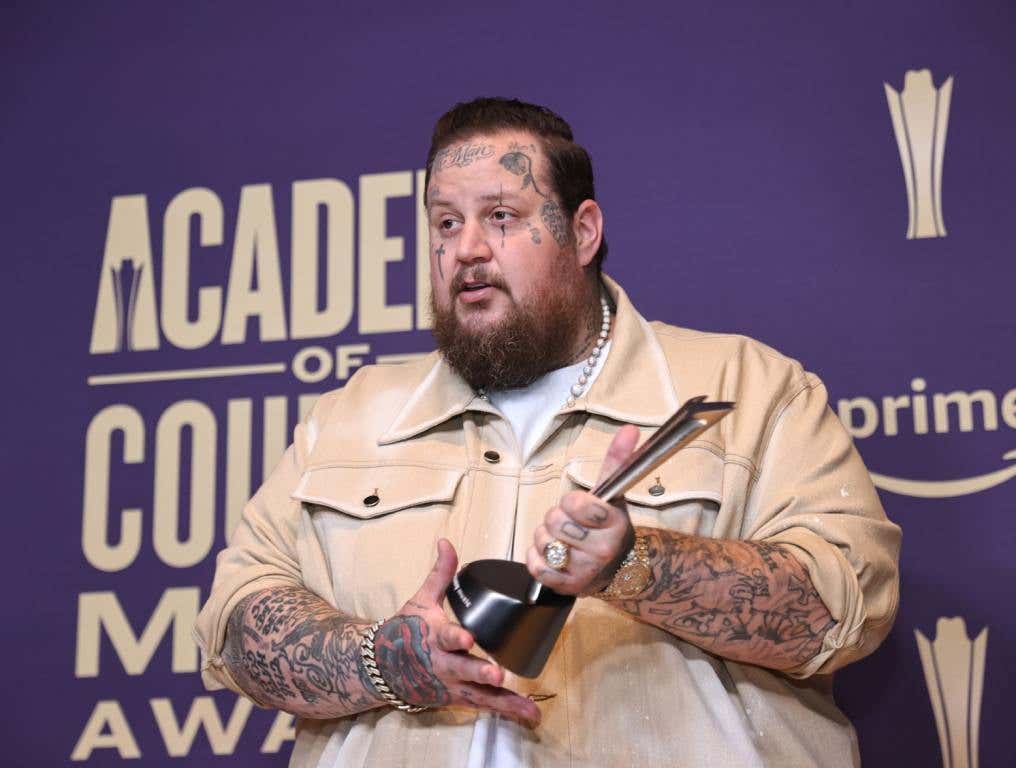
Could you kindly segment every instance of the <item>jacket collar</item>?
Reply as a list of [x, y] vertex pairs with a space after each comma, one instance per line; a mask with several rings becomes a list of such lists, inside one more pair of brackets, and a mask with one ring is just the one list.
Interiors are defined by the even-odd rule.
[[585, 410], [620, 422], [646, 426], [660, 426], [680, 405], [667, 360], [651, 326], [637, 311], [620, 285], [604, 275], [603, 282], [609, 296], [616, 308], [611, 348], [603, 369], [586, 396], [572, 410]]
[[[660, 426], [677, 408], [679, 403], [667, 361], [650, 325], [634, 308], [623, 289], [604, 274], [603, 284], [616, 309], [611, 348], [603, 369], [586, 396], [570, 408], [562, 408], [561, 413], [584, 411], [619, 422], [647, 426]], [[467, 411], [498, 413], [496, 408], [482, 398], [435, 352], [431, 355], [433, 363], [416, 386], [390, 426], [378, 440], [380, 446], [408, 439]]]

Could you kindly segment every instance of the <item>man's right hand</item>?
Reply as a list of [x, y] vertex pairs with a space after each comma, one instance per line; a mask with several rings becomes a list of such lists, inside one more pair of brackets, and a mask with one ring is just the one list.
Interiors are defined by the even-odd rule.
[[383, 624], [375, 637], [375, 657], [383, 678], [397, 697], [412, 705], [433, 707], [460, 706], [484, 709], [524, 722], [532, 727], [540, 722], [540, 710], [533, 702], [502, 687], [505, 673], [502, 667], [468, 653], [475, 641], [471, 633], [447, 617], [442, 604], [457, 567], [457, 554], [449, 541], [442, 539], [438, 543], [438, 560], [420, 589], [397, 614]]

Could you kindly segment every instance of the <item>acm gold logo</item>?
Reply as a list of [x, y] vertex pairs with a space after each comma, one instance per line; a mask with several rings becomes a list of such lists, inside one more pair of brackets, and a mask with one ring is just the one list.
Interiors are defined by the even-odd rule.
[[946, 236], [941, 197], [942, 171], [953, 82], [953, 76], [948, 77], [939, 88], [935, 88], [931, 72], [927, 69], [906, 71], [903, 90], [898, 92], [887, 83], [883, 83], [900, 156], [907, 194], [909, 214], [906, 239], [940, 237]]
[[937, 620], [935, 640], [931, 641], [919, 630], [914, 630], [939, 738], [944, 768], [977, 768], [979, 764], [979, 730], [988, 630], [986, 626], [972, 641], [968, 636], [965, 621], [960, 617], [944, 618]]

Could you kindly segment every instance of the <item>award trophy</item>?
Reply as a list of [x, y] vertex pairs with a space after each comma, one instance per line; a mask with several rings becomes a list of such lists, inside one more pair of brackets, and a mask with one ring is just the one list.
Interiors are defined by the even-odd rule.
[[[473, 635], [478, 645], [502, 666], [522, 677], [535, 678], [540, 674], [575, 601], [575, 596], [558, 594], [531, 578], [524, 564], [505, 560], [487, 559], [472, 562], [460, 570], [445, 594], [461, 625]], [[622, 466], [591, 490], [592, 494], [603, 501], [612, 502], [733, 409], [733, 402], [706, 402], [703, 395], [689, 400], [640, 446]]]

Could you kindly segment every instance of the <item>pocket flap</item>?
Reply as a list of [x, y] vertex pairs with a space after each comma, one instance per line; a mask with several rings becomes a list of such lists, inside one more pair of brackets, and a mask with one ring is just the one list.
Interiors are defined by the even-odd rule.
[[291, 497], [302, 502], [324, 506], [361, 519], [373, 518], [415, 506], [451, 502], [464, 472], [458, 469], [411, 466], [337, 466], [333, 465], [307, 469]]
[[[720, 505], [722, 497], [723, 460], [706, 450], [689, 447], [679, 452], [636, 484], [624, 494], [625, 500], [631, 504], [647, 507], [661, 507], [694, 499], [708, 499]], [[576, 484], [585, 489], [591, 489], [598, 478], [602, 461], [598, 459], [575, 459], [565, 467], [566, 475]]]

